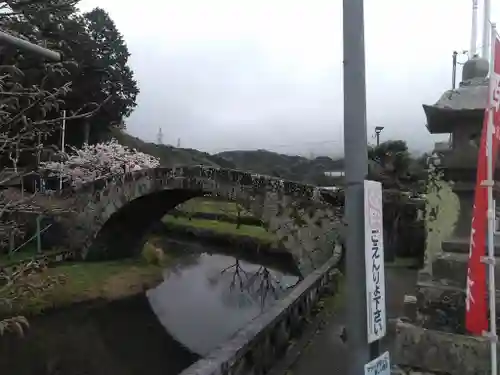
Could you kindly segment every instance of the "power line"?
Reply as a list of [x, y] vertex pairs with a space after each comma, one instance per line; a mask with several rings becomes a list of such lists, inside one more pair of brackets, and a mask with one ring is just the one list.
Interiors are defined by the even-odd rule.
[[[282, 144], [271, 144], [263, 146], [251, 147], [244, 148], [235, 146], [229, 147], [222, 147], [210, 148], [208, 152], [215, 153], [226, 151], [240, 150], [262, 150], [291, 147], [304, 146], [324, 145], [331, 144], [343, 144], [342, 136], [338, 139], [330, 139], [319, 141], [298, 142]], [[181, 139], [178, 139], [178, 147], [180, 146], [179, 141]]]
[[[253, 150], [277, 148], [282, 148], [298, 146], [314, 145], [343, 143], [341, 139], [334, 139], [336, 140], [330, 139], [332, 140], [315, 141], [307, 142], [303, 142], [284, 144], [279, 144], [263, 146], [249, 148]], [[217, 152], [230, 151], [235, 150], [235, 149], [234, 145], [233, 147], [223, 148], [217, 148], [211, 149], [214, 151], [212, 152]]]
[[[246, 149], [256, 150], [263, 149], [280, 148], [284, 148], [298, 146], [318, 145], [329, 144], [343, 144], [343, 127], [340, 127], [340, 132], [339, 130], [340, 135], [338, 139], [330, 139], [319, 141], [298, 142], [283, 144], [274, 144], [263, 146], [248, 148]], [[231, 147], [224, 148], [213, 148], [211, 152], [217, 152], [230, 151], [235, 150], [235, 146]]]

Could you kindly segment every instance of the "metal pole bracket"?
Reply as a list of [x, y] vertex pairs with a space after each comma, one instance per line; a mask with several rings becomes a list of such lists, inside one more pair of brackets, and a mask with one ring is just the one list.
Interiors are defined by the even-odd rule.
[[481, 258], [481, 262], [488, 265], [496, 265], [496, 259], [495, 257], [483, 256]]
[[483, 332], [482, 336], [487, 339], [491, 342], [494, 343], [498, 343], [498, 336], [495, 334], [494, 334], [489, 331], [483, 331]]

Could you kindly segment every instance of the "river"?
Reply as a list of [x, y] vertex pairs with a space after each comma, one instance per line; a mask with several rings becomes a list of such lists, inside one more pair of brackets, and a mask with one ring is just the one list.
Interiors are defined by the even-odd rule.
[[298, 281], [298, 276], [288, 275], [274, 269], [226, 255], [202, 253], [188, 256], [189, 262], [180, 262], [181, 266], [165, 271], [165, 281], [157, 287], [147, 293], [153, 311], [170, 334], [192, 351], [203, 356], [228, 339], [235, 332], [257, 316], [266, 308], [278, 299], [284, 296]]
[[259, 263], [252, 256], [228, 255], [228, 250], [209, 248], [196, 244], [171, 243], [164, 241], [169, 250], [179, 256], [172, 266], [164, 270], [164, 282], [143, 294], [113, 302], [95, 302], [83, 304], [32, 318], [28, 336], [23, 339], [11, 337], [0, 340], [0, 373], [50, 375], [62, 374], [66, 375], [142, 375], [145, 371], [149, 374], [175, 375], [195, 361], [226, 341], [238, 330], [287, 293], [298, 281], [298, 277], [284, 267], [288, 260], [280, 262], [278, 257], [261, 256]]

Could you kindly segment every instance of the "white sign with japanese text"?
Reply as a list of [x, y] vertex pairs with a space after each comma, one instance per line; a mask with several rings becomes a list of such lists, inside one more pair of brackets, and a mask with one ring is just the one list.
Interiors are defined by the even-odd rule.
[[364, 375], [390, 375], [391, 373], [389, 352], [385, 352], [385, 353], [370, 362], [364, 366]]
[[364, 180], [364, 202], [365, 224], [365, 259], [366, 281], [367, 323], [367, 331], [368, 343], [371, 343], [382, 338], [386, 333], [386, 315], [385, 292], [384, 257], [383, 232], [383, 221], [382, 186], [380, 182]]

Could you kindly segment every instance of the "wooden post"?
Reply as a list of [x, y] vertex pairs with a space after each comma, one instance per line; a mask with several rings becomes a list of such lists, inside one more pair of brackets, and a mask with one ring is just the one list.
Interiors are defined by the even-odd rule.
[[39, 132], [38, 136], [37, 153], [37, 168], [38, 170], [39, 166], [41, 159], [41, 135]]
[[10, 231], [9, 240], [9, 251], [8, 258], [10, 258], [12, 257], [15, 246], [15, 239], [14, 230], [12, 230]]
[[240, 205], [236, 202], [235, 201], [237, 212], [237, 218], [236, 229], [240, 229], [241, 225], [241, 213], [242, 209]]
[[41, 254], [42, 253], [41, 238], [41, 222], [42, 216], [41, 214], [37, 216], [36, 221], [36, 228], [37, 234], [36, 232], [37, 242], [37, 254]]
[[84, 125], [84, 144], [89, 144], [90, 132], [90, 124], [88, 120], [85, 120]]

